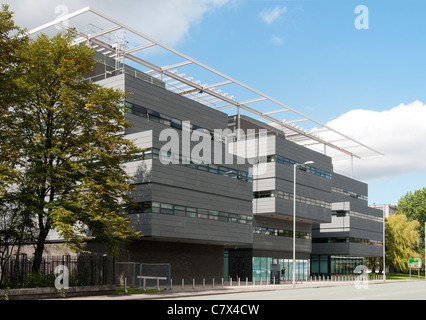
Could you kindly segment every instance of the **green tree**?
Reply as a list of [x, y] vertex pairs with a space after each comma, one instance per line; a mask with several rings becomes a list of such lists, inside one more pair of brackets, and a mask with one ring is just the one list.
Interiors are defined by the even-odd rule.
[[[18, 180], [20, 175], [17, 165], [19, 154], [10, 148], [14, 138], [10, 134], [8, 126], [0, 125], [0, 276], [0, 287], [2, 286], [5, 275], [4, 268], [11, 257], [15, 252], [19, 257], [19, 249], [21, 244], [25, 241], [30, 241], [31, 232], [33, 224], [28, 214], [23, 211], [17, 195], [10, 192], [11, 189]], [[12, 19], [13, 14], [7, 5], [2, 5], [0, 9], [0, 119], [3, 119], [8, 109], [12, 104], [20, 96], [17, 84], [14, 80], [20, 73], [20, 68], [23, 64], [19, 53], [28, 42], [28, 37], [25, 36], [25, 31], [16, 26]]]
[[[9, 104], [17, 99], [19, 91], [14, 80], [20, 72], [19, 68], [22, 64], [22, 60], [19, 54], [18, 54], [27, 43], [29, 39], [24, 35], [25, 31], [16, 26], [12, 20], [13, 14], [7, 5], [2, 5], [0, 9], [0, 107], [0, 118], [2, 118]], [[7, 189], [19, 177], [16, 167], [17, 154], [13, 152], [8, 146], [13, 138], [8, 133], [8, 128], [0, 125], [0, 198], [4, 197]]]
[[24, 206], [23, 210], [32, 216], [37, 229], [33, 271], [38, 272], [49, 231], [56, 230], [72, 249], [79, 252], [84, 251], [84, 243], [90, 240], [96, 240], [107, 244], [111, 254], [116, 254], [119, 243], [138, 236], [129, 226], [129, 219], [122, 213], [122, 207], [128, 203], [132, 189], [129, 183], [130, 178], [122, 167], [123, 162], [130, 159], [137, 150], [133, 143], [122, 135], [129, 125], [123, 103], [125, 95], [122, 91], [105, 88], [85, 80], [83, 75], [88, 73], [94, 66], [94, 51], [86, 46], [72, 45], [75, 32], [59, 33], [52, 38], [42, 35], [28, 41], [19, 51], [20, 73], [13, 80], [20, 96], [2, 105], [0, 127], [8, 129], [4, 132], [9, 138], [1, 141], [1, 148], [17, 155], [17, 164], [20, 168], [16, 191]]
[[408, 193], [399, 200], [398, 205], [398, 209], [397, 214], [401, 213], [405, 214], [410, 221], [417, 220], [420, 224], [420, 231], [423, 236], [425, 231], [424, 227], [426, 220], [426, 188], [425, 188], [414, 191]]
[[414, 249], [419, 245], [420, 236], [419, 229], [421, 224], [417, 221], [409, 221], [406, 216], [402, 214], [394, 215], [386, 219], [385, 229], [386, 241], [386, 263], [399, 272], [406, 272], [408, 269], [408, 259], [417, 257], [419, 253]]

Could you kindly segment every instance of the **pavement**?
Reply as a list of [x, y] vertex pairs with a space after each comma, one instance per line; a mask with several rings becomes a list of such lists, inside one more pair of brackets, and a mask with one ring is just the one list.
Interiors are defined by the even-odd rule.
[[[101, 296], [77, 297], [61, 299], [62, 300], [122, 300], [159, 300], [178, 299], [203, 297], [213, 295], [219, 295], [250, 292], [261, 292], [287, 290], [295, 290], [311, 288], [320, 288], [333, 287], [352, 286], [356, 285], [354, 281], [316, 281], [311, 282], [298, 282], [294, 288], [292, 283], [279, 284], [249, 285], [242, 283], [240, 285], [226, 286], [222, 287], [221, 285], [213, 287], [211, 285], [203, 287], [198, 285], [193, 288], [191, 285], [183, 289], [180, 287], [175, 287], [170, 290], [168, 290], [156, 293], [132, 294], [111, 295]], [[378, 284], [383, 284], [383, 280], [371, 280], [367, 282], [369, 285]]]

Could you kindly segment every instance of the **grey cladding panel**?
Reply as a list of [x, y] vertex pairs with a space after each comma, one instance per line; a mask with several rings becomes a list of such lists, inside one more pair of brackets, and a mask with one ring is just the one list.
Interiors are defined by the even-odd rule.
[[166, 90], [127, 75], [126, 76], [126, 91], [134, 93], [127, 98], [131, 102], [181, 120], [187, 121], [209, 130], [222, 129], [227, 127], [227, 116], [225, 113], [218, 111]]

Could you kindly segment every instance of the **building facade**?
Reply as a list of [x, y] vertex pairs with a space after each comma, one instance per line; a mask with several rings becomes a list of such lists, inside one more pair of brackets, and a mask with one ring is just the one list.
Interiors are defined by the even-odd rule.
[[[257, 281], [268, 281], [272, 269], [278, 265], [286, 280], [291, 278], [295, 267], [297, 280], [306, 280], [312, 275], [346, 274], [353, 273], [356, 266], [365, 263], [366, 257], [381, 257], [382, 224], [381, 212], [367, 206], [368, 186], [350, 178], [334, 173], [331, 157], [299, 145], [286, 139], [285, 134], [273, 127], [246, 116], [230, 116], [165, 90], [161, 81], [142, 74], [138, 76], [128, 67], [127, 71], [98, 81], [101, 85], [119, 89], [131, 93], [126, 101], [129, 122], [134, 125], [125, 134], [144, 150], [130, 163], [126, 164], [128, 172], [135, 175], [134, 203], [129, 209], [133, 228], [143, 234], [143, 239], [133, 242], [121, 257], [122, 261], [142, 261], [156, 263], [171, 263], [172, 278], [200, 279], [204, 278], [245, 279]], [[214, 129], [227, 129], [232, 132], [267, 129], [266, 150], [256, 163], [232, 154], [224, 143], [220, 149], [221, 159], [220, 164], [215, 163]], [[182, 146], [185, 135], [194, 133], [196, 129], [206, 129], [213, 153], [211, 158], [199, 164], [184, 162]], [[165, 144], [160, 138], [165, 129], [172, 129], [178, 134], [180, 145], [166, 150], [169, 157], [179, 159], [179, 164], [163, 164], [160, 160]], [[294, 166], [309, 161], [314, 163], [306, 166], [296, 166], [296, 263], [293, 267], [293, 246]], [[199, 139], [190, 142], [190, 149], [196, 148]], [[191, 125], [188, 132], [183, 128], [185, 121]], [[253, 175], [260, 164], [264, 170]], [[226, 165], [225, 158], [230, 156], [233, 160]], [[105, 70], [101, 63], [97, 70]], [[106, 57], [104, 63], [109, 65]]]
[[[134, 161], [126, 164], [127, 172], [135, 176], [133, 184], [136, 188], [133, 195], [133, 202], [128, 211], [134, 229], [141, 232], [143, 239], [132, 242], [121, 256], [119, 260], [158, 263], [169, 263], [171, 267], [171, 277], [175, 279], [199, 280], [206, 277], [220, 279], [224, 273], [224, 246], [244, 246], [252, 243], [252, 183], [247, 164], [240, 164], [236, 156], [227, 154], [227, 150], [223, 144], [214, 142], [209, 134], [215, 129], [227, 129], [227, 115], [167, 91], [160, 81], [156, 81], [147, 76], [136, 77], [128, 72], [110, 76], [96, 82], [100, 85], [125, 91], [130, 94], [125, 103], [128, 113], [127, 119], [134, 126], [126, 131], [126, 136], [135, 142], [142, 152], [134, 156]], [[219, 145], [222, 152], [222, 159], [232, 157], [234, 161], [215, 161], [224, 164], [213, 164], [213, 161], [202, 161], [195, 149], [202, 139], [206, 139], [212, 150]], [[161, 150], [171, 140], [161, 141], [160, 136], [165, 133], [176, 136], [175, 144], [165, 150]], [[185, 138], [189, 145], [191, 159], [187, 159], [184, 150]], [[172, 160], [177, 160], [177, 164], [163, 164], [162, 157]], [[96, 69], [102, 71], [108, 62], [107, 60], [99, 63]], [[202, 129], [206, 130], [206, 137], [193, 137]], [[90, 76], [100, 79], [99, 73]], [[189, 141], [189, 137], [198, 141]], [[186, 123], [189, 127], [184, 129]]]
[[353, 274], [355, 269], [358, 265], [366, 265], [366, 257], [383, 257], [383, 211], [368, 207], [368, 186], [369, 185], [333, 172], [332, 187], [332, 212], [331, 223], [314, 225], [312, 231], [313, 236], [312, 243], [311, 268], [311, 274], [321, 276]]
[[[168, 263], [171, 267], [171, 278], [191, 280], [230, 278], [269, 281], [272, 270], [284, 270], [285, 279], [290, 280], [294, 269], [298, 279], [307, 279], [310, 275], [348, 274], [368, 257], [378, 257], [382, 255], [383, 220], [381, 211], [368, 207], [368, 188], [366, 184], [333, 172], [332, 156], [312, 150], [310, 146], [317, 145], [354, 156], [352, 152], [337, 144], [339, 140], [350, 141], [368, 152], [376, 152], [335, 131], [338, 137], [332, 142], [270, 115], [282, 112], [295, 112], [292, 109], [172, 49], [90, 8], [86, 8], [33, 30], [33, 34], [67, 21], [71, 27], [74, 20], [88, 14], [103, 26], [94, 28], [91, 20], [87, 21], [90, 28], [86, 32], [80, 27], [75, 45], [86, 43], [96, 50], [97, 65], [87, 77], [100, 85], [123, 90], [129, 94], [125, 102], [128, 121], [134, 126], [122, 132], [142, 149], [131, 162], [125, 164], [127, 171], [135, 177], [131, 183], [135, 186], [132, 203], [126, 210], [134, 229], [141, 232], [142, 238], [125, 246], [119, 260], [125, 262]], [[214, 131], [227, 129], [232, 132], [253, 130], [258, 152], [240, 154], [221, 137], [215, 136]], [[151, 47], [157, 47], [174, 55], [168, 66], [160, 67], [146, 60], [149, 55], [137, 54]], [[208, 71], [213, 84], [202, 84], [176, 71], [185, 66], [203, 68], [202, 72]], [[227, 85], [250, 90], [251, 100], [240, 102], [221, 90]], [[248, 106], [253, 102], [279, 104], [280, 110], [261, 112]], [[241, 108], [257, 116], [272, 121], [273, 126], [241, 114]], [[221, 111], [231, 106], [238, 109], [236, 117]], [[238, 147], [243, 142], [237, 133], [230, 137]], [[260, 130], [266, 130], [267, 141], [260, 143]], [[293, 264], [293, 237], [296, 237], [295, 260]], [[122, 41], [125, 32], [130, 34], [131, 42]], [[296, 212], [296, 229], [293, 228], [294, 199]], [[102, 247], [92, 247], [93, 251], [104, 252]], [[311, 121], [308, 117], [292, 121]], [[138, 65], [142, 70], [131, 67], [129, 63]]]

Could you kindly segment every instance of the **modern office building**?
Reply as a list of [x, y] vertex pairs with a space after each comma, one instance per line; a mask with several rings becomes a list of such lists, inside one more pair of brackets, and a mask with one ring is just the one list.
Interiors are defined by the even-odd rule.
[[368, 186], [369, 185], [333, 172], [332, 185], [332, 216], [331, 223], [325, 224], [314, 225], [312, 231], [311, 274], [323, 276], [353, 274], [355, 268], [359, 265], [366, 265], [366, 257], [383, 257], [383, 211], [368, 207]]
[[[64, 27], [60, 22], [67, 21], [70, 26], [85, 21], [91, 28], [77, 28], [79, 32], [74, 44], [87, 44], [96, 50], [97, 66], [88, 77], [99, 84], [131, 93], [124, 103], [128, 112], [128, 121], [134, 125], [125, 132], [142, 150], [125, 168], [136, 177], [131, 183], [136, 187], [133, 197], [134, 203], [127, 209], [134, 229], [142, 232], [143, 238], [128, 245], [119, 260], [152, 263], [170, 263], [172, 279], [237, 278], [268, 281], [272, 266], [286, 269], [286, 279], [291, 279], [293, 267], [293, 236], [295, 236], [296, 278], [305, 279], [312, 273], [335, 273], [334, 257], [355, 257], [380, 256], [380, 243], [382, 236], [382, 223], [378, 211], [367, 206], [367, 185], [333, 172], [333, 161], [336, 154], [350, 158], [377, 155], [376, 151], [219, 72], [196, 61], [91, 8], [86, 8], [29, 32], [36, 33], [54, 27]], [[255, 130], [254, 138], [260, 139], [260, 130], [267, 130], [267, 139], [254, 145], [265, 152], [239, 154], [235, 149], [243, 140], [237, 131]], [[151, 55], [143, 53], [153, 46], [174, 56], [170, 64], [162, 67], [146, 59]], [[305, 121], [314, 123], [320, 130], [311, 132], [293, 124], [300, 120], [284, 121], [273, 116], [283, 112], [300, 117]], [[198, 68], [209, 73], [208, 79], [212, 84], [201, 84], [177, 69], [189, 67], [192, 73]], [[230, 85], [249, 92], [250, 98], [239, 100], [224, 91]], [[273, 106], [280, 108], [270, 111], [260, 111], [250, 105], [261, 102], [267, 109]], [[231, 135], [215, 136], [214, 131], [230, 130]], [[294, 198], [296, 202], [296, 231], [293, 227]], [[130, 46], [119, 32], [124, 30], [132, 42]], [[357, 146], [357, 152], [351, 150], [347, 143]], [[321, 132], [332, 133], [330, 137], [322, 136]], [[207, 159], [206, 150], [212, 151]], [[164, 159], [174, 162], [165, 164]]]
[[287, 140], [284, 133], [271, 126], [263, 124], [251, 118], [244, 116], [234, 116], [229, 119], [230, 128], [235, 129], [238, 123], [242, 129], [268, 130], [267, 148], [263, 163], [264, 169], [253, 177], [253, 242], [251, 246], [243, 248], [228, 248], [227, 252], [229, 267], [229, 275], [234, 278], [238, 276], [251, 279], [253, 277], [255, 281], [264, 281], [268, 279], [271, 265], [279, 263], [281, 268], [285, 267], [285, 274], [287, 279], [291, 278], [293, 267], [293, 216], [294, 194], [294, 166], [310, 161], [314, 164], [297, 167], [296, 173], [297, 181], [296, 206], [296, 278], [306, 280], [309, 276], [309, 262], [312, 249], [312, 224], [329, 223], [331, 219], [332, 193], [332, 162], [330, 157], [314, 151]]
[[[213, 139], [211, 135], [215, 129], [226, 129], [228, 117], [225, 113], [207, 107], [166, 90], [163, 83], [146, 75], [134, 76], [134, 69], [127, 66], [125, 72], [106, 76], [105, 67], [113, 62], [110, 57], [98, 55], [98, 65], [92, 75], [93, 79], [107, 78], [96, 82], [100, 85], [119, 89], [131, 93], [125, 103], [128, 113], [128, 121], [134, 126], [126, 130], [126, 136], [135, 142], [143, 151], [135, 156], [134, 161], [126, 164], [127, 171], [136, 177], [132, 184], [136, 187], [133, 197], [134, 204], [127, 210], [132, 220], [132, 227], [143, 235], [143, 239], [132, 242], [119, 259], [126, 261], [167, 263], [171, 265], [172, 278], [201, 279], [208, 276], [220, 279], [224, 273], [224, 246], [244, 246], [252, 243], [252, 183], [248, 164], [241, 164], [236, 156], [228, 154], [224, 144]], [[214, 165], [212, 158], [203, 160], [199, 152], [193, 152], [202, 139], [206, 139], [208, 148], [222, 155]], [[176, 161], [176, 164], [163, 164], [164, 160]], [[170, 145], [170, 137], [178, 138]], [[205, 136], [197, 132], [205, 129]], [[183, 149], [188, 142], [188, 153]], [[226, 157], [233, 159], [225, 164]]]

